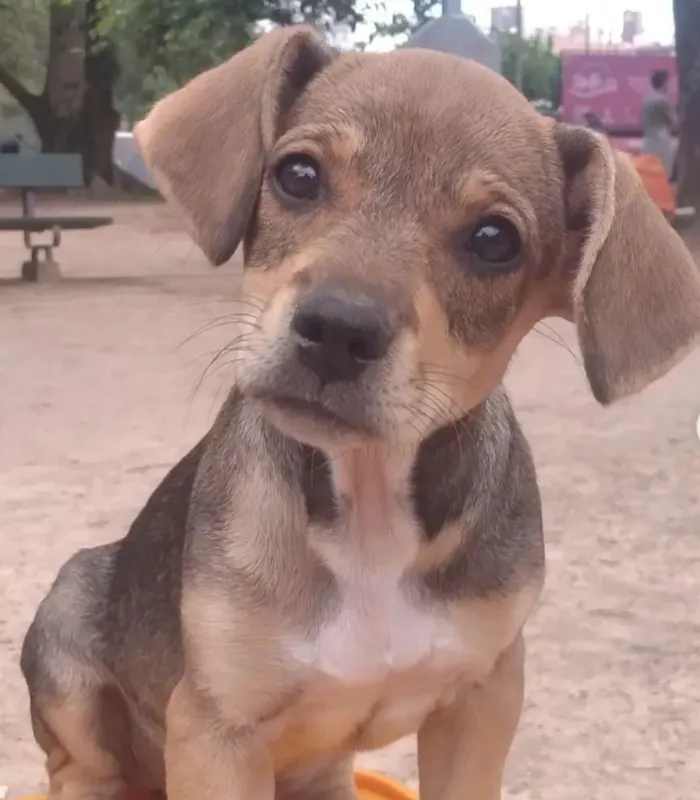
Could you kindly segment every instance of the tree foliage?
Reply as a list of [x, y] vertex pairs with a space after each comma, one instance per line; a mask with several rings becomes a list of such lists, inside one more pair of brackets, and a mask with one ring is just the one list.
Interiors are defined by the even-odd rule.
[[[546, 100], [556, 107], [560, 104], [561, 58], [554, 50], [552, 37], [537, 33], [521, 40], [515, 33], [504, 32], [495, 35], [501, 50], [503, 75], [516, 85], [517, 60], [520, 55], [522, 59], [523, 94], [530, 100]], [[406, 41], [412, 32], [437, 14], [440, 4], [434, 0], [413, 0], [413, 12], [410, 16], [402, 13], [394, 13], [388, 21], [381, 21], [375, 24], [369, 41], [373, 41], [380, 37], [389, 39], [394, 43]]]
[[0, 97], [0, 107], [8, 108], [18, 93], [24, 98], [41, 90], [45, 77], [45, 68], [48, 49], [48, 13], [47, 0], [0, 0], [0, 87], [5, 87], [5, 95]]
[[375, 23], [369, 38], [370, 43], [379, 38], [385, 38], [394, 43], [403, 43], [410, 35], [414, 31], [424, 23], [435, 16], [440, 4], [439, 0], [412, 0], [412, 14], [408, 15], [404, 13], [393, 13], [389, 19], [382, 19], [382, 12], [387, 7], [383, 4], [376, 9], [379, 19]]
[[128, 117], [136, 117], [156, 99], [200, 72], [223, 61], [245, 46], [267, 26], [306, 22], [330, 29], [341, 23], [353, 29], [363, 19], [355, 0], [147, 0], [102, 0], [101, 32], [117, 45], [121, 67], [118, 94], [120, 105]]
[[112, 50], [97, 29], [97, 0], [0, 0], [0, 85], [7, 96], [21, 107], [34, 125], [44, 151], [82, 153], [87, 182], [97, 173], [110, 182], [112, 176], [111, 147], [119, 119], [112, 103], [112, 88], [117, 74]]
[[517, 61], [519, 55], [522, 60], [522, 92], [530, 100], [549, 100], [555, 108], [560, 105], [561, 57], [554, 51], [552, 37], [536, 34], [521, 41], [514, 33], [503, 33], [497, 38], [501, 46], [503, 75], [514, 84], [516, 83]]
[[88, 181], [96, 172], [110, 182], [112, 175], [112, 148], [120, 114], [130, 120], [141, 115], [154, 101], [203, 70], [225, 60], [268, 26], [308, 22], [329, 30], [341, 24], [352, 29], [363, 19], [355, 0], [0, 0], [0, 89], [4, 89], [4, 97], [20, 105], [33, 122], [45, 151], [82, 153]]

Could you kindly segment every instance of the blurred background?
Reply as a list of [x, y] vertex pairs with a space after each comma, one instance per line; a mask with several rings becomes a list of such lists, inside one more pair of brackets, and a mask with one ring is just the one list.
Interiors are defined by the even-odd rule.
[[669, 94], [679, 110], [679, 202], [700, 206], [700, 154], [689, 144], [700, 139], [700, 9], [699, 0], [590, 0], [566, 4], [557, 0], [397, 0], [97, 0], [0, 0], [0, 143], [14, 137], [21, 147], [82, 154], [87, 184], [98, 178], [110, 185], [120, 178], [148, 185], [149, 180], [131, 140], [130, 128], [152, 103], [199, 72], [227, 58], [269, 27], [304, 21], [320, 27], [339, 48], [385, 50], [400, 46], [426, 46], [475, 58], [504, 73], [542, 112], [583, 124], [591, 113], [624, 149], [636, 150], [642, 137], [640, 110], [652, 70], [665, 69], [670, 73]]

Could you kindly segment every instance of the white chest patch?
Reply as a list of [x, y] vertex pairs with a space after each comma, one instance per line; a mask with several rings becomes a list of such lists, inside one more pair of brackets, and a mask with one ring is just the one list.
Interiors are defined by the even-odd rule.
[[373, 474], [374, 463], [370, 462], [362, 470], [344, 471], [342, 465], [334, 464], [334, 478], [341, 497], [345, 488], [350, 495], [352, 506], [344, 529], [336, 531], [309, 531], [311, 546], [336, 577], [341, 601], [340, 610], [323, 625], [317, 635], [293, 646], [292, 658], [327, 675], [351, 684], [380, 681], [392, 674], [423, 666], [430, 671], [456, 665], [466, 659], [465, 645], [452, 622], [438, 613], [421, 607], [406, 585], [405, 573], [415, 560], [421, 536], [415, 520], [406, 507], [386, 490], [386, 476]]
[[485, 678], [500, 652], [511, 642], [531, 605], [531, 598], [504, 600], [500, 609], [495, 601], [429, 605], [408, 579], [419, 555], [422, 538], [409, 501], [408, 468], [387, 461], [386, 454], [356, 454], [331, 464], [334, 484], [341, 503], [341, 522], [331, 528], [313, 528], [308, 531], [308, 544], [334, 575], [339, 600], [314, 633], [287, 639], [282, 645], [299, 691], [294, 703], [264, 725], [263, 735], [269, 739], [279, 768], [343, 752], [377, 749], [417, 731], [435, 709], [452, 703], [461, 686]]
[[295, 658], [327, 675], [352, 683], [379, 680], [395, 671], [405, 671], [426, 662], [445, 662], [465, 655], [456, 630], [449, 621], [429, 614], [415, 607], [403, 592], [395, 575], [378, 570], [372, 574], [342, 586], [342, 606], [339, 612], [325, 624], [314, 638], [295, 648]]

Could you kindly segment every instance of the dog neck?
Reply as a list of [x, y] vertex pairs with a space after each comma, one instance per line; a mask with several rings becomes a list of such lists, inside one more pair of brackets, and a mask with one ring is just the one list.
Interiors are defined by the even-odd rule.
[[[380, 442], [328, 454], [288, 438], [267, 422], [258, 406], [235, 391], [229, 396], [211, 432], [207, 458], [202, 466], [198, 490], [199, 504], [212, 496], [212, 513], [222, 508], [221, 496], [232, 498], [226, 513], [245, 514], [248, 507], [256, 520], [256, 529], [267, 515], [278, 520], [280, 513], [296, 526], [336, 527], [350, 513], [359, 522], [397, 505], [415, 519], [420, 535], [429, 540], [438, 536], [445, 526], [472, 511], [476, 513], [499, 480], [507, 459], [513, 415], [504, 391], [498, 390], [464, 417], [436, 430], [416, 445], [397, 446]], [[252, 498], [261, 499], [261, 493], [267, 499], [256, 504]]]
[[[477, 596], [500, 591], [533, 539], [529, 531], [541, 529], [538, 496], [530, 456], [505, 395], [500, 389], [465, 417], [430, 434], [413, 452], [369, 447], [331, 456], [284, 436], [265, 419], [258, 405], [234, 391], [226, 402], [210, 432], [197, 474], [188, 516], [188, 560], [209, 583], [219, 580], [224, 591], [271, 610], [302, 627], [324, 618], [343, 596], [359, 596], [359, 584], [366, 595], [367, 586], [398, 585], [409, 573], [434, 599], [472, 593]], [[520, 522], [505, 546], [498, 532], [518, 513]]]

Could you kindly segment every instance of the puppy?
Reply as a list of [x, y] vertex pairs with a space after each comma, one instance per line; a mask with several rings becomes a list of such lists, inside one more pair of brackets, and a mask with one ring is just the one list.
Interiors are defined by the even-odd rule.
[[544, 316], [564, 316], [576, 324], [591, 390], [603, 405], [630, 394], [666, 373], [700, 338], [700, 277], [688, 252], [646, 195], [629, 163], [596, 134], [541, 118], [505, 80], [472, 62], [417, 49], [378, 55], [333, 53], [311, 29], [280, 28], [158, 103], [135, 133], [161, 192], [179, 209], [192, 235], [214, 265], [223, 264], [243, 244], [246, 289], [230, 351], [235, 386], [206, 437], [167, 475], [121, 541], [79, 552], [63, 567], [27, 634], [22, 656], [36, 739], [46, 754], [51, 800], [123, 800], [127, 791], [166, 792], [170, 800], [351, 800], [353, 755], [417, 732], [421, 800], [496, 800], [523, 702], [523, 627], [543, 586], [544, 560], [540, 502], [531, 455], [499, 382], [519, 341]]

